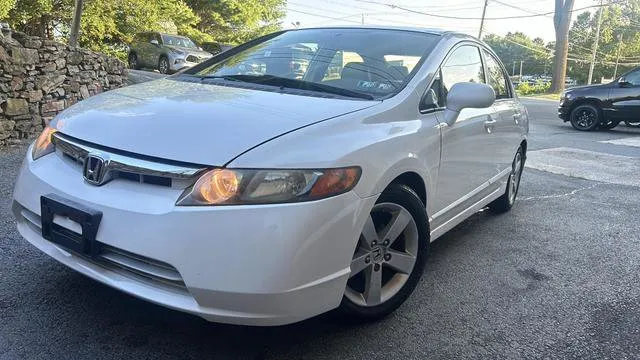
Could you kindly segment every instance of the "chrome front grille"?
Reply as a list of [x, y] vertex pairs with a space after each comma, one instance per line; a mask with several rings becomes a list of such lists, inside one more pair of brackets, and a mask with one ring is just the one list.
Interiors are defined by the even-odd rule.
[[[155, 286], [186, 292], [186, 286], [179, 272], [172, 266], [166, 263], [136, 254], [101, 243], [97, 242], [99, 248], [96, 255], [90, 257], [82, 254], [74, 253], [76, 255], [103, 267], [107, 269], [149, 284]], [[24, 221], [29, 228], [36, 233], [41, 234], [41, 219], [39, 215], [23, 207], [14, 201], [14, 213], [18, 219]]]
[[104, 160], [104, 183], [117, 178], [143, 183], [183, 189], [193, 184], [197, 178], [207, 168], [195, 166], [181, 165], [152, 161], [145, 159], [141, 156], [127, 155], [80, 141], [56, 132], [51, 139], [56, 149], [63, 157], [80, 165], [81, 170], [88, 155], [96, 155]]

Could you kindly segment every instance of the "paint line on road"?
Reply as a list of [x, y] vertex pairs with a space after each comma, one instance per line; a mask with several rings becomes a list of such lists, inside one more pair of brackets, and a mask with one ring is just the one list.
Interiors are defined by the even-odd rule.
[[635, 186], [640, 187], [640, 158], [629, 157], [564, 147], [560, 147], [527, 152], [526, 166], [534, 169], [567, 176], [602, 182], [615, 184]]
[[640, 137], [627, 137], [629, 138], [625, 138], [610, 140], [598, 141], [601, 143], [605, 143], [617, 145], [628, 146], [636, 147], [640, 147]]

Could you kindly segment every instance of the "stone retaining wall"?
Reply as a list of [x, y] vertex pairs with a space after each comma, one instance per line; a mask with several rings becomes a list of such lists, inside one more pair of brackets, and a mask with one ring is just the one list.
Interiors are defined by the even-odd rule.
[[73, 48], [51, 40], [28, 36], [21, 33], [14, 33], [10, 36], [0, 35], [0, 146], [19, 144], [39, 133], [46, 124], [59, 112], [75, 103], [98, 93], [126, 85], [127, 72], [125, 64], [117, 59], [83, 49]]

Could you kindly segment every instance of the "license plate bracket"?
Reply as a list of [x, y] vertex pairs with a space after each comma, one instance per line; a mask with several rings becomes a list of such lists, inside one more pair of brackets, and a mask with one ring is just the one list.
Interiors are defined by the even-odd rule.
[[[95, 255], [98, 249], [96, 245], [96, 236], [102, 217], [102, 212], [89, 208], [84, 205], [70, 200], [55, 194], [41, 195], [41, 211], [42, 233], [43, 238], [60, 245], [74, 252], [85, 255], [91, 256]], [[76, 232], [59, 225], [54, 222], [54, 215], [66, 217], [81, 225], [82, 231], [80, 234]]]

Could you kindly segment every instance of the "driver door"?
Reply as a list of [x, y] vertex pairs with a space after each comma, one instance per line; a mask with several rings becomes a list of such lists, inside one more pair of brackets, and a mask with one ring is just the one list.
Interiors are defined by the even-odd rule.
[[612, 105], [620, 120], [635, 121], [640, 121], [640, 68], [639, 68], [623, 76], [624, 82], [620, 82], [617, 87], [614, 87], [611, 91], [610, 96]]
[[[443, 123], [441, 135], [441, 157], [434, 208], [435, 212], [433, 219], [437, 224], [446, 221], [484, 197], [490, 193], [489, 180], [497, 174], [498, 157], [494, 150], [498, 143], [492, 132], [499, 120], [492, 107], [480, 109], [463, 109], [455, 123], [450, 126]], [[441, 107], [446, 107], [446, 93], [454, 84], [462, 82], [472, 82], [485, 83], [485, 75], [480, 50], [475, 44], [464, 44], [453, 50], [441, 67], [441, 78], [435, 80], [432, 86], [433, 94], [441, 94], [438, 101]], [[442, 123], [442, 112], [438, 114]]]

